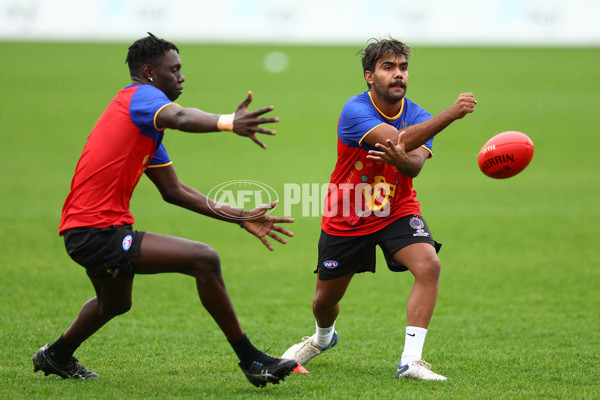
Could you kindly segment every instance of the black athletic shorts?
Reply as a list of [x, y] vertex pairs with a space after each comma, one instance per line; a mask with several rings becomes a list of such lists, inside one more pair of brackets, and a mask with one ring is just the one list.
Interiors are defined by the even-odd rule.
[[134, 275], [134, 268], [127, 258], [139, 256], [140, 248], [144, 232], [133, 231], [131, 226], [111, 226], [104, 228], [76, 228], [67, 230], [63, 234], [65, 245], [67, 252], [73, 260], [85, 268], [89, 278], [99, 278], [109, 276], [132, 280]]
[[376, 260], [376, 244], [383, 251], [389, 270], [396, 272], [406, 271], [408, 269], [394, 260], [393, 255], [399, 250], [411, 244], [418, 243], [430, 243], [439, 252], [441, 245], [432, 239], [430, 231], [424, 219], [417, 215], [409, 215], [400, 218], [379, 231], [363, 236], [333, 236], [322, 231], [318, 245], [318, 264], [315, 273], [319, 272], [319, 280], [330, 280], [350, 273], [375, 272]]

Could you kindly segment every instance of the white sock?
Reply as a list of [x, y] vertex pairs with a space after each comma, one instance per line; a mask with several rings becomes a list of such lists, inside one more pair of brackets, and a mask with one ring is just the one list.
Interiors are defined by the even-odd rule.
[[406, 330], [404, 351], [403, 351], [401, 360], [401, 364], [405, 365], [411, 362], [420, 360], [422, 357], [423, 348], [425, 339], [427, 333], [427, 329], [419, 327], [407, 326]]
[[329, 345], [333, 337], [335, 330], [334, 331], [335, 322], [331, 327], [323, 328], [319, 327], [316, 323], [316, 333], [313, 338], [313, 342], [315, 342], [320, 348], [324, 348]]

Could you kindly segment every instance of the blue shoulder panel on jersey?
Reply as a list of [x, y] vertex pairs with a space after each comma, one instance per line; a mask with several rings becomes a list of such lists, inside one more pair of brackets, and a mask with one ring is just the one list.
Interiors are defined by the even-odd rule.
[[[382, 123], [386, 123], [393, 126], [400, 131], [408, 126], [414, 125], [427, 120], [432, 117], [430, 113], [416, 104], [405, 98], [402, 110], [399, 117], [388, 118], [380, 112], [375, 106], [372, 101], [368, 91], [348, 99], [342, 110], [338, 124], [338, 135], [340, 140], [345, 144], [351, 147], [361, 147], [366, 150], [377, 149], [361, 140], [370, 132]], [[423, 145], [431, 151], [433, 138]]]
[[129, 110], [132, 121], [140, 130], [140, 133], [153, 139], [159, 142], [159, 137], [162, 137], [162, 131], [155, 128], [155, 119], [156, 113], [166, 105], [172, 103], [163, 92], [151, 85], [140, 85], [133, 95], [129, 106]]

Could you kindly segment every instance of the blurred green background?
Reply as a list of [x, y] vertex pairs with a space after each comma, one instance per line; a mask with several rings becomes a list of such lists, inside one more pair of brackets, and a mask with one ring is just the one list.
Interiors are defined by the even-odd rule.
[[[249, 386], [235, 365], [235, 358], [222, 334], [199, 304], [192, 279], [179, 276], [137, 277], [132, 312], [111, 322], [77, 351], [83, 364], [103, 376], [102, 380], [80, 384], [32, 374], [30, 356], [42, 345], [58, 338], [93, 291], [82, 269], [68, 258], [57, 232], [62, 207], [76, 163], [91, 128], [116, 91], [130, 83], [125, 57], [128, 44], [70, 43], [1, 43], [0, 125], [4, 142], [1, 146], [0, 251], [0, 398], [106, 398], [265, 397], [318, 398], [324, 390], [330, 398], [389, 398], [404, 395], [414, 398], [591, 398], [597, 396], [599, 335], [600, 275], [595, 243], [600, 233], [600, 179], [598, 123], [600, 51], [596, 48], [417, 47], [410, 61], [408, 97], [434, 114], [450, 106], [461, 92], [473, 92], [478, 102], [476, 112], [451, 125], [434, 140], [434, 155], [414, 182], [424, 215], [437, 241], [443, 242], [441, 291], [423, 355], [437, 371], [451, 378], [446, 384], [394, 381], [393, 371], [402, 351], [406, 301], [413, 280], [409, 274], [391, 274], [381, 262], [377, 274], [356, 277], [344, 299], [338, 324], [340, 347], [309, 365], [310, 375], [293, 375], [285, 384], [259, 391]], [[275, 46], [198, 45], [179, 43], [186, 82], [178, 103], [217, 113], [232, 113], [250, 89], [255, 94], [251, 109], [274, 104], [272, 115], [280, 117], [275, 137], [261, 136], [268, 150], [228, 132], [197, 135], [168, 130], [164, 142], [182, 181], [204, 192], [228, 180], [256, 180], [272, 186], [281, 196], [286, 183], [327, 183], [336, 159], [336, 124], [342, 105], [351, 96], [366, 90], [357, 46]], [[254, 343], [276, 355], [314, 330], [311, 305], [320, 217], [303, 217], [300, 206], [293, 207], [295, 237], [271, 254], [254, 238], [233, 225], [211, 220], [164, 203], [150, 181], [143, 177], [131, 203], [137, 229], [176, 235], [206, 242], [219, 251], [228, 288], [242, 324]], [[493, 134], [514, 129], [528, 134], [536, 146], [532, 162], [521, 174], [506, 180], [490, 180], [479, 171], [476, 160], [479, 149]], [[286, 54], [288, 67], [277, 74], [265, 69], [265, 58], [274, 51]], [[282, 204], [272, 214], [283, 214]]]

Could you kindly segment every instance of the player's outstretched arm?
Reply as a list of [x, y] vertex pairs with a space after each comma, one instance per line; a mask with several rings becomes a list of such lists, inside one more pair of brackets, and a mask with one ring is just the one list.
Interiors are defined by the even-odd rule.
[[405, 128], [406, 134], [404, 138], [407, 152], [413, 150], [421, 146], [456, 120], [461, 119], [468, 114], [473, 112], [477, 102], [474, 97], [473, 93], [464, 93], [459, 95], [453, 105], [449, 108], [439, 113], [428, 120]]
[[[403, 129], [406, 132], [404, 138], [405, 150], [408, 152], [417, 149], [453, 122], [473, 112], [477, 102], [474, 98], [473, 93], [464, 93], [459, 95], [453, 105], [449, 108], [439, 113], [428, 120], [414, 125], [409, 126]], [[374, 146], [378, 143], [385, 144], [388, 139], [395, 143], [399, 131], [391, 125], [387, 124], [382, 124], [376, 128], [365, 137], [364, 141]]]
[[147, 169], [146, 174], [159, 190], [164, 200], [170, 203], [209, 217], [225, 221], [237, 223], [262, 241], [269, 250], [274, 249], [267, 239], [268, 236], [284, 244], [286, 240], [279, 236], [276, 232], [292, 237], [294, 233], [274, 224], [295, 222], [292, 218], [285, 218], [266, 215], [267, 212], [276, 206], [277, 202], [259, 206], [252, 210], [246, 211], [235, 208], [216, 202], [193, 188], [180, 182], [172, 165]]
[[267, 123], [274, 123], [280, 120], [276, 117], [260, 117], [264, 114], [273, 110], [274, 106], [264, 107], [254, 111], [249, 111], [248, 107], [253, 98], [252, 92], [248, 92], [247, 98], [241, 102], [233, 114], [211, 114], [196, 108], [182, 107], [177, 104], [173, 104], [166, 107], [161, 110], [156, 118], [156, 125], [161, 128], [166, 128], [175, 129], [186, 132], [200, 133], [222, 131], [231, 131], [241, 136], [248, 137], [260, 146], [266, 149], [266, 145], [256, 137], [256, 133], [260, 133], [270, 135], [275, 135], [276, 131], [263, 128], [260, 125]]
[[173, 165], [152, 168], [148, 168], [145, 173], [157, 188], [165, 201], [197, 213], [221, 220], [232, 222], [237, 222], [237, 217], [240, 213], [240, 209], [234, 209], [226, 205], [219, 204], [195, 189], [179, 181]]

